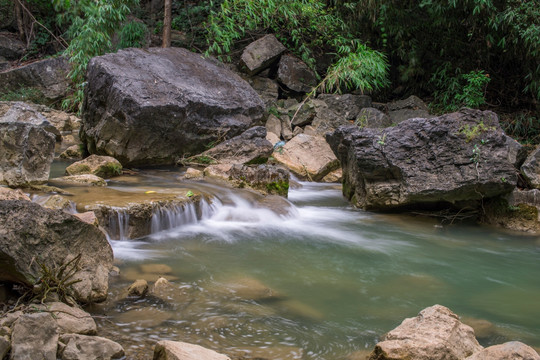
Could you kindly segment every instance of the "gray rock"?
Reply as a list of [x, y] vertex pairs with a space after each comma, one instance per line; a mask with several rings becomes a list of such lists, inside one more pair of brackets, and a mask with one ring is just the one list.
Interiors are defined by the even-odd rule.
[[78, 307], [73, 307], [61, 302], [54, 302], [50, 303], [47, 303], [43, 305], [39, 304], [34, 307], [39, 311], [51, 313], [58, 326], [58, 330], [59, 334], [74, 334], [93, 335], [97, 334], [97, 327], [95, 322], [91, 315]]
[[293, 135], [292, 126], [290, 118], [286, 115], [282, 115], [280, 119], [281, 125], [281, 134], [283, 138], [283, 139], [288, 140], [292, 139]]
[[49, 182], [52, 185], [64, 185], [69, 184], [67, 185], [98, 186], [107, 186], [106, 181], [102, 178], [98, 176], [91, 174], [83, 174], [79, 175], [74, 175], [51, 179]]
[[518, 341], [513, 341], [502, 344], [488, 347], [466, 358], [465, 360], [540, 360], [540, 357], [534, 349]]
[[526, 159], [521, 168], [521, 174], [523, 175], [530, 187], [540, 189], [540, 146], [538, 146]]
[[75, 206], [73, 202], [69, 200], [65, 197], [61, 195], [55, 194], [42, 201], [35, 201], [38, 203], [42, 206], [49, 209], [59, 209], [65, 211], [75, 210]]
[[289, 172], [281, 167], [263, 164], [259, 165], [223, 164], [221, 165], [212, 165], [203, 170], [206, 177], [223, 180], [235, 187], [242, 188], [248, 187], [258, 191], [264, 194], [275, 194], [287, 197], [289, 185]]
[[22, 102], [0, 102], [0, 123], [10, 123], [14, 122], [31, 124], [36, 126], [41, 127], [55, 135], [56, 141], [61, 141], [62, 137], [59, 129], [58, 129], [40, 112], [36, 108], [37, 106], [33, 104], [29, 104]]
[[83, 155], [83, 152], [80, 145], [73, 145], [71, 146], [70, 146], [64, 151], [60, 154], [60, 158], [65, 159], [82, 159]]
[[11, 348], [11, 344], [10, 339], [6, 336], [0, 336], [0, 359], [4, 359], [10, 350]]
[[511, 193], [500, 198], [496, 198], [484, 204], [484, 213], [482, 219], [483, 223], [489, 224], [518, 231], [523, 231], [536, 234], [540, 234], [540, 189], [521, 190], [516, 188]]
[[278, 81], [293, 91], [306, 93], [312, 90], [317, 84], [317, 79], [315, 74], [302, 60], [290, 55], [283, 55], [280, 60], [277, 75]]
[[142, 279], [138, 279], [132, 284], [128, 287], [127, 292], [128, 290], [128, 295], [131, 296], [144, 297], [148, 292], [149, 288], [148, 283], [146, 280]]
[[63, 344], [60, 354], [62, 360], [107, 360], [124, 358], [124, 350], [120, 344], [108, 339], [96, 336], [91, 336], [72, 334], [68, 334], [60, 336], [60, 343]]
[[282, 164], [294, 173], [303, 178], [306, 178], [312, 181], [319, 181], [329, 173], [340, 167], [339, 162], [332, 150], [324, 138], [319, 136], [312, 136], [305, 134], [299, 134], [281, 148], [276, 150], [273, 155], [276, 161]]
[[460, 202], [468, 202], [462, 206], [479, 204], [470, 203], [512, 192], [517, 182], [517, 172], [514, 165], [518, 162], [521, 145], [505, 135], [499, 125], [497, 115], [493, 112], [464, 109], [459, 112], [428, 119], [410, 119], [387, 129], [360, 129], [355, 126], [342, 126], [326, 137], [330, 146], [341, 162], [344, 174], [343, 194], [356, 205], [366, 209], [383, 210], [413, 206], [417, 208], [438, 206], [443, 207], [461, 207]]
[[153, 359], [156, 360], [230, 360], [230, 358], [226, 356], [200, 346], [183, 342], [169, 341], [160, 341], [155, 346]]
[[80, 161], [78, 161], [70, 165], [66, 169], [66, 174], [72, 176], [76, 175], [91, 174], [103, 178], [107, 178], [123, 174], [122, 173], [122, 166], [120, 162], [114, 158], [109, 156], [90, 155], [90, 156]]
[[[291, 124], [294, 126], [299, 126], [303, 127], [309, 124], [311, 124], [316, 115], [316, 108], [312, 101], [308, 101], [304, 103], [289, 108], [289, 114], [291, 118]], [[298, 107], [301, 109], [297, 111]]]
[[426, 104], [419, 98], [413, 95], [406, 99], [397, 101], [387, 104], [388, 113], [392, 124], [398, 124], [403, 121], [412, 118], [426, 118], [430, 117], [428, 108]]
[[347, 125], [353, 123], [357, 118], [362, 108], [371, 107], [371, 97], [364, 95], [360, 95], [346, 94], [342, 95], [332, 94], [322, 94], [312, 101], [316, 114], [312, 122], [312, 126], [316, 129], [318, 134], [323, 136], [328, 132], [332, 131], [342, 125]]
[[196, 54], [180, 48], [152, 48], [148, 49], [128, 49], [94, 58], [90, 62], [88, 68], [88, 83], [83, 112], [83, 126], [81, 136], [91, 153], [113, 156], [126, 166], [174, 164], [175, 160], [186, 154], [193, 155], [204, 151], [209, 144], [229, 139], [262, 122], [264, 114], [264, 104], [254, 90], [236, 74]]
[[108, 273], [112, 266], [113, 256], [111, 247], [103, 233], [94, 226], [84, 223], [77, 218], [60, 210], [45, 209], [37, 204], [26, 201], [11, 200], [0, 202], [0, 223], [4, 224], [0, 230], [0, 257], [7, 260], [1, 264], [0, 281], [17, 282], [32, 286], [41, 275], [39, 261], [50, 269], [57, 268], [81, 254], [79, 269], [72, 278], [82, 280], [72, 286], [73, 294], [76, 300], [83, 302], [103, 301], [107, 297], [108, 281]]
[[355, 125], [361, 128], [384, 128], [388, 127], [392, 125], [392, 121], [387, 115], [380, 111], [374, 108], [369, 107], [361, 109], [355, 121]]
[[51, 314], [45, 313], [22, 314], [13, 325], [13, 329], [11, 341], [11, 350], [10, 359], [17, 360], [21, 359], [28, 360], [56, 360], [58, 338], [57, 325]]
[[16, 91], [22, 88], [33, 88], [38, 90], [43, 95], [44, 99], [55, 101], [67, 95], [69, 87], [69, 82], [67, 76], [70, 66], [66, 58], [62, 57], [56, 58], [49, 58], [3, 72], [0, 73], [0, 93], [4, 93], [12, 91]]
[[279, 93], [279, 86], [277, 81], [264, 77], [259, 76], [255, 76], [247, 79], [248, 82], [258, 94], [263, 101], [267, 109], [275, 105], [278, 99]]
[[21, 58], [25, 53], [26, 47], [24, 43], [18, 39], [16, 34], [8, 33], [0, 33], [0, 56], [1, 56], [9, 60], [17, 60]]
[[50, 167], [54, 157], [55, 136], [48, 131], [43, 127], [26, 123], [14, 122], [0, 122], [0, 184], [6, 184], [13, 187], [24, 186], [31, 184], [42, 184], [46, 183], [49, 177]]
[[240, 135], [219, 144], [195, 157], [203, 157], [212, 159], [212, 163], [229, 164], [245, 164], [266, 162], [268, 158], [272, 155], [273, 147], [271, 143], [266, 138], [267, 132], [265, 127], [261, 126], [257, 126], [249, 129]]
[[269, 34], [249, 44], [244, 50], [241, 57], [240, 65], [243, 70], [250, 75], [254, 75], [268, 67], [278, 60], [281, 55], [287, 50], [276, 38], [273, 34]]
[[0, 201], [5, 200], [22, 200], [31, 201], [29, 197], [19, 189], [12, 189], [5, 187], [0, 186]]
[[370, 355], [369, 360], [406, 360], [410, 359], [421, 360], [460, 360], [482, 349], [475, 337], [473, 329], [459, 321], [459, 317], [447, 308], [440, 305], [435, 305], [421, 311], [417, 317], [405, 319], [399, 326], [385, 335], [382, 341], [377, 344]]
[[281, 136], [281, 120], [276, 116], [272, 114], [271, 113], [268, 117], [267, 121], [265, 126], [267, 130], [267, 132], [272, 133], [279, 137]]

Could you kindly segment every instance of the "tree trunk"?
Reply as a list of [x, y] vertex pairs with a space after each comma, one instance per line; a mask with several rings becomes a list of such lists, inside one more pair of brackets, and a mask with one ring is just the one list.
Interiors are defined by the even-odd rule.
[[22, 7], [19, 1], [21, 0], [16, 0], [14, 1], [17, 24], [19, 35], [20, 40], [26, 42], [26, 38], [25, 34], [23, 16]]
[[165, 0], [164, 5], [164, 12], [163, 35], [163, 40], [162, 47], [166, 48], [171, 46], [171, 31], [172, 13], [171, 15], [172, 0]]

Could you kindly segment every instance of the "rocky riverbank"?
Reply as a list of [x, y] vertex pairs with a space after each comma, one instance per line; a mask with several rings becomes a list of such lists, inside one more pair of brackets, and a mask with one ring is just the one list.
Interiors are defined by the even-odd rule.
[[[100, 302], [107, 298], [109, 277], [114, 272], [112, 251], [106, 235], [128, 240], [182, 225], [187, 215], [197, 219], [210, 209], [213, 200], [206, 193], [187, 188], [149, 190], [141, 194], [127, 194], [107, 187], [109, 181], [125, 182], [138, 170], [126, 168], [180, 164], [192, 166], [183, 179], [220, 181], [228, 186], [247, 188], [265, 195], [287, 197], [291, 173], [311, 181], [343, 182], [343, 193], [355, 206], [374, 211], [450, 211], [448, 223], [465, 214], [489, 223], [535, 232], [540, 228], [537, 193], [540, 181], [539, 148], [528, 155], [522, 146], [502, 132], [496, 113], [467, 109], [437, 117], [431, 116], [422, 101], [415, 97], [388, 104], [375, 104], [369, 96], [359, 94], [304, 96], [316, 85], [305, 64], [287, 54], [271, 35], [247, 47], [242, 60], [243, 75], [184, 49], [130, 49], [92, 59], [88, 72], [88, 87], [82, 119], [41, 106], [18, 102], [0, 102], [0, 183], [23, 191], [0, 187], [0, 280], [16, 293], [6, 297], [5, 313], [0, 322], [0, 357], [43, 359], [113, 359], [125, 356], [121, 345], [97, 336], [95, 322], [76, 305]], [[459, 322], [458, 317], [446, 308], [434, 305], [387, 334], [368, 357], [372, 359], [504, 359], [516, 351], [525, 359], [539, 359], [538, 354], [525, 345], [513, 342], [482, 350], [471, 329]], [[154, 359], [228, 359], [224, 356], [193, 345], [162, 340], [156, 345]], [[66, 169], [66, 176], [50, 179], [50, 167], [55, 156], [77, 160]], [[140, 282], [129, 291], [129, 296], [147, 296], [149, 285]], [[163, 280], [150, 293], [155, 295], [168, 286]], [[40, 205], [37, 200], [43, 194], [55, 194]], [[23, 307], [14, 301], [20, 296], [29, 303]], [[58, 59], [58, 72], [65, 71], [65, 64]], [[12, 72], [0, 74], [9, 79], [19, 76]]]

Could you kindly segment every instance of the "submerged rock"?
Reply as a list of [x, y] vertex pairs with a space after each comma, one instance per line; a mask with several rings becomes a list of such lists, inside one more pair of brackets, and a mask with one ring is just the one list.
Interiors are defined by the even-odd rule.
[[112, 266], [113, 256], [111, 247], [103, 233], [94, 226], [84, 223], [74, 216], [59, 210], [45, 209], [37, 204], [26, 201], [11, 200], [9, 201], [0, 201], [0, 222], [2, 226], [0, 230], [0, 257], [6, 260], [1, 264], [0, 281], [17, 282], [31, 287], [41, 275], [39, 262], [49, 269], [56, 269], [74, 259], [78, 254], [82, 255], [78, 264], [79, 270], [74, 273], [72, 280], [81, 279], [71, 286], [75, 299], [81, 302], [104, 301], [107, 295], [108, 283], [108, 273]]
[[409, 359], [422, 360], [461, 360], [483, 349], [477, 341], [472, 328], [461, 323], [458, 316], [444, 306], [435, 305], [421, 311], [417, 317], [405, 319], [398, 327], [392, 330], [384, 336], [383, 341], [379, 342], [371, 354], [368, 360], [405, 360]]
[[428, 119], [410, 119], [388, 129], [360, 129], [355, 126], [343, 126], [327, 136], [327, 140], [343, 166], [343, 193], [353, 204], [366, 209], [381, 210], [409, 207], [455, 207], [475, 206], [472, 202], [494, 197], [511, 192], [517, 183], [517, 167], [523, 159], [522, 145], [504, 134], [499, 124], [497, 115], [489, 111], [463, 109], [458, 112]]
[[157, 343], [155, 347], [153, 359], [156, 360], [232, 360], [225, 355], [220, 354], [212, 350], [207, 349], [200, 346], [183, 342], [171, 341], [164, 340]]
[[253, 89], [237, 75], [198, 54], [179, 48], [151, 48], [147, 49], [127, 49], [91, 59], [88, 68], [88, 85], [84, 104], [82, 137], [91, 153], [113, 156], [125, 166], [157, 165], [172, 164], [181, 156], [201, 153], [210, 144], [229, 139], [262, 122], [264, 114], [264, 104]]
[[78, 175], [73, 175], [56, 178], [50, 180], [49, 183], [55, 185], [72, 185], [95, 186], [107, 186], [106, 181], [102, 178], [93, 174], [82, 174]]

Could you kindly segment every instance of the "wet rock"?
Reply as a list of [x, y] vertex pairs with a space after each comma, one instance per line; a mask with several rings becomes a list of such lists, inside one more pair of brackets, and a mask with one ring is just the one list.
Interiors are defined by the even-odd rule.
[[247, 187], [258, 191], [264, 194], [276, 194], [282, 196], [287, 196], [289, 185], [289, 173], [287, 170], [277, 166], [263, 164], [259, 165], [241, 165], [237, 164], [231, 165], [224, 164], [222, 165], [212, 165], [203, 170], [206, 177], [222, 180], [227, 182], [233, 186], [239, 188], [243, 188]]
[[410, 119], [388, 129], [360, 129], [355, 126], [343, 126], [327, 136], [327, 141], [341, 162], [344, 174], [343, 193], [354, 204], [364, 209], [381, 210], [409, 207], [473, 207], [478, 205], [474, 201], [480, 201], [511, 192], [517, 183], [516, 165], [519, 161], [522, 146], [514, 140], [505, 135], [500, 127], [497, 114], [487, 111], [464, 109], [458, 112], [428, 119]]
[[317, 81], [315, 73], [301, 60], [291, 55], [283, 55], [280, 59], [277, 75], [277, 80], [288, 88], [294, 91], [306, 93], [310, 91], [317, 85]]
[[153, 328], [159, 326], [173, 317], [173, 313], [159, 309], [159, 308], [144, 306], [146, 307], [137, 308], [123, 312], [114, 319], [117, 321], [123, 323], [135, 323], [139, 326], [146, 328]]
[[200, 170], [199, 170], [192, 168], [188, 168], [182, 177], [184, 179], [198, 179], [203, 177], [203, 172]]
[[43, 305], [40, 304], [35, 306], [35, 310], [42, 312], [46, 312], [52, 315], [58, 326], [58, 330], [59, 334], [67, 334], [71, 333], [75, 334], [92, 335], [97, 334], [97, 326], [91, 315], [77, 307], [73, 307], [61, 302], [54, 302]]
[[5, 187], [0, 186], [0, 201], [5, 200], [21, 200], [30, 201], [30, 198], [23, 192], [19, 189], [12, 189]]
[[7, 260], [3, 263], [0, 273], [0, 280], [5, 281], [22, 283], [30, 286], [34, 284], [35, 279], [40, 277], [40, 267], [37, 260], [45, 265], [48, 269], [53, 269], [61, 264], [65, 264], [81, 253], [79, 269], [72, 278], [82, 280], [72, 285], [75, 299], [81, 302], [102, 301], [106, 298], [108, 286], [108, 274], [112, 265], [113, 257], [112, 250], [104, 234], [97, 228], [81, 221], [77, 218], [60, 210], [51, 210], [27, 201], [10, 200], [0, 202], [0, 223], [4, 224], [0, 230], [0, 257]]
[[24, 54], [26, 49], [26, 45], [18, 39], [16, 34], [8, 33], [2, 32], [4, 33], [0, 33], [0, 56], [6, 59], [11, 60], [17, 60], [21, 58]]
[[222, 287], [216, 289], [218, 292], [245, 300], [265, 301], [281, 299], [283, 297], [280, 293], [269, 287], [257, 279], [248, 277], [241, 277], [225, 283]]
[[48, 131], [44, 126], [25, 123], [15, 121], [11, 122], [4, 122], [0, 117], [0, 184], [6, 184], [12, 187], [26, 186], [30, 184], [43, 184], [47, 182], [50, 170], [50, 166], [54, 157], [55, 136]]
[[421, 311], [417, 317], [405, 319], [398, 327], [392, 330], [384, 336], [383, 341], [379, 342], [371, 354], [368, 360], [404, 360], [408, 359], [423, 360], [459, 360], [483, 349], [475, 338], [473, 329], [461, 323], [458, 316], [442, 305], [435, 305]]
[[91, 59], [88, 68], [88, 83], [83, 112], [83, 128], [80, 133], [90, 153], [109, 155], [115, 157], [125, 166], [159, 165], [174, 164], [177, 159], [187, 154], [199, 154], [210, 144], [229, 139], [262, 122], [264, 114], [264, 104], [253, 89], [237, 75], [198, 54], [179, 48], [151, 48], [147, 49], [127, 49]]
[[240, 65], [243, 70], [250, 75], [254, 75], [260, 72], [276, 62], [279, 58], [287, 49], [280, 43], [273, 34], [269, 34], [249, 44], [243, 51], [240, 61]]
[[144, 297], [147, 293], [149, 289], [149, 287], [147, 281], [143, 279], [137, 279], [133, 284], [128, 287], [127, 292], [128, 290], [128, 295], [131, 296]]
[[139, 269], [130, 268], [129, 269], [123, 270], [121, 274], [122, 278], [128, 281], [135, 281], [139, 279], [146, 280], [148, 282], [152, 282], [157, 281], [160, 277], [164, 277], [168, 281], [178, 280], [179, 278], [173, 275], [165, 274], [165, 275], [153, 273], [144, 273], [138, 270]]
[[230, 360], [230, 358], [226, 356], [200, 346], [183, 342], [169, 341], [161, 341], [156, 344], [154, 351], [154, 360]]
[[281, 136], [281, 120], [276, 116], [272, 114], [270, 114], [268, 118], [265, 126], [266, 128], [268, 133], [271, 133], [275, 134], [278, 138]]
[[72, 214], [82, 221], [88, 224], [98, 227], [100, 225], [99, 224], [98, 220], [93, 211], [87, 211], [89, 212], [79, 213]]
[[53, 195], [48, 198], [47, 198], [45, 202], [39, 204], [46, 208], [51, 209], [56, 209], [65, 210], [63, 211], [74, 209], [74, 203], [64, 197], [60, 195]]
[[343, 172], [341, 168], [339, 168], [329, 173], [321, 179], [321, 182], [330, 183], [337, 183], [341, 182], [343, 176]]
[[531, 188], [540, 189], [540, 145], [527, 157], [525, 161], [521, 167], [521, 173]]
[[518, 341], [513, 341], [502, 344], [488, 347], [466, 358], [465, 360], [540, 360], [540, 357], [534, 349]]
[[282, 196], [274, 195], [268, 195], [259, 199], [255, 205], [256, 206], [261, 208], [268, 209], [277, 214], [283, 216], [287, 216], [296, 210], [293, 205]]
[[66, 176], [58, 178], [51, 179], [49, 183], [55, 185], [55, 184], [60, 185], [65, 185], [67, 184], [72, 185], [95, 186], [107, 186], [106, 181], [102, 178], [93, 174], [81, 174], [79, 175], [74, 175]]
[[4, 359], [9, 352], [11, 348], [11, 344], [10, 340], [11, 339], [6, 336], [0, 336], [0, 359]]
[[266, 128], [262, 126], [258, 126], [249, 129], [240, 135], [221, 143], [210, 149], [196, 156], [195, 160], [202, 157], [210, 159], [212, 164], [249, 164], [253, 163], [257, 164], [266, 162], [271, 155], [273, 150], [272, 144], [266, 138]]
[[70, 360], [91, 359], [100, 360], [121, 359], [124, 355], [124, 350], [120, 344], [108, 339], [96, 336], [91, 336], [72, 334], [61, 335], [59, 340], [62, 346], [62, 348], [59, 354], [62, 360]]
[[103, 178], [107, 178], [122, 174], [122, 166], [119, 161], [112, 157], [108, 156], [90, 155], [90, 156], [82, 160], [69, 165], [66, 169], [66, 175], [73, 175], [92, 174]]
[[55, 58], [49, 58], [32, 63], [0, 73], [0, 93], [6, 93], [12, 91], [16, 91], [22, 88], [33, 88], [40, 92], [45, 100], [55, 101], [67, 95], [69, 87], [69, 81], [67, 75], [70, 69], [70, 65], [65, 57], [59, 57]]
[[83, 156], [83, 152], [80, 146], [78, 145], [73, 145], [71, 146], [70, 146], [64, 151], [60, 154], [60, 158], [65, 159], [81, 159]]
[[306, 319], [310, 320], [321, 321], [324, 319], [324, 315], [322, 312], [306, 303], [297, 300], [292, 299], [279, 302], [278, 306], [282, 312], [286, 312], [293, 317]]
[[360, 128], [384, 128], [388, 127], [392, 125], [392, 121], [389, 116], [385, 114], [379, 110], [375, 108], [368, 107], [360, 110], [360, 111], [354, 123], [354, 124]]
[[282, 164], [299, 176], [314, 181], [319, 181], [331, 172], [339, 168], [339, 162], [324, 138], [316, 136], [312, 136], [304, 134], [300, 134], [287, 143], [280, 149], [275, 151], [273, 155], [276, 161]]
[[482, 219], [483, 223], [494, 225], [509, 229], [528, 232], [537, 234], [540, 233], [540, 189], [525, 190], [515, 189], [509, 194], [492, 200], [485, 203], [485, 210]]
[[25, 314], [20, 316], [13, 325], [11, 341], [11, 359], [46, 360], [56, 360], [58, 338], [57, 325], [51, 314], [45, 313], [35, 313], [31, 314]]
[[392, 124], [398, 124], [403, 121], [408, 119], [415, 118], [428, 118], [430, 117], [427, 105], [419, 98], [413, 95], [406, 99], [397, 101], [387, 104], [388, 113]]

